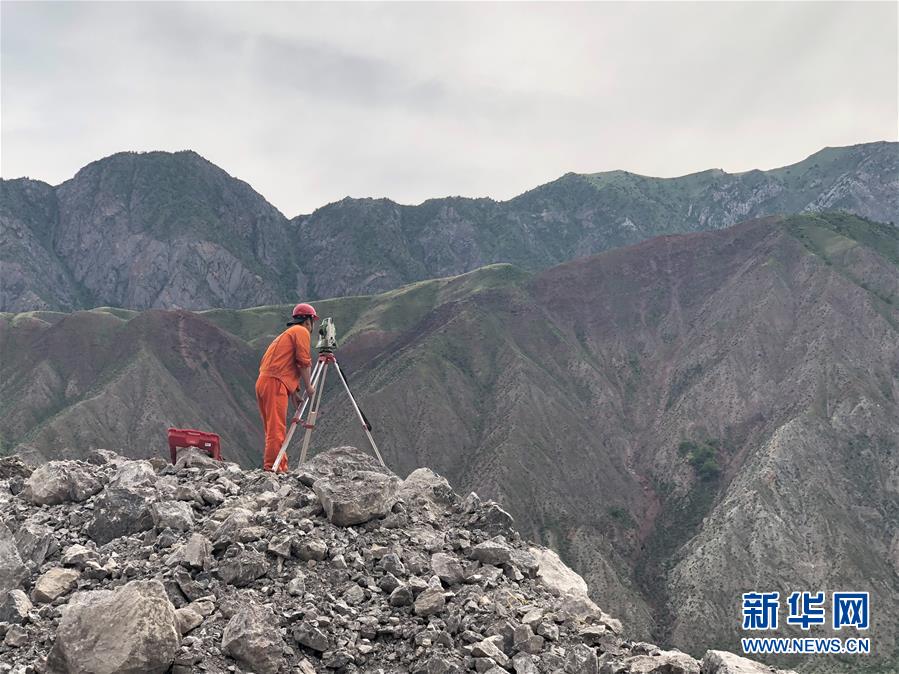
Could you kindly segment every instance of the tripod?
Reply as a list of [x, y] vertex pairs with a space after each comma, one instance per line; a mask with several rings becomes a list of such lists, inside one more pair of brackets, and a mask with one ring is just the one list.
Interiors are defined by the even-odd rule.
[[286, 456], [288, 446], [297, 427], [301, 422], [305, 430], [300, 459], [300, 464], [305, 463], [307, 453], [319, 408], [329, 366], [333, 364], [375, 454], [382, 466], [386, 466], [371, 433], [371, 425], [360, 408], [348, 385], [347, 381], [337, 361], [332, 348], [324, 347], [319, 349], [319, 356], [311, 377], [311, 383], [315, 390], [311, 400], [307, 421], [302, 421], [302, 416], [310, 402], [310, 398], [304, 396], [304, 400], [292, 418], [287, 434], [273, 465], [272, 470], [276, 472]]

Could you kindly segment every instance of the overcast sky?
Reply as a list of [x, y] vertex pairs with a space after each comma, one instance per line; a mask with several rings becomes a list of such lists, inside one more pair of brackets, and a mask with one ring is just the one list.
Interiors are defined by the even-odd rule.
[[88, 162], [122, 150], [194, 150], [249, 184], [290, 217], [344, 197], [385, 196], [407, 204], [445, 195], [488, 196], [502, 200], [567, 173], [625, 169], [648, 175], [673, 176], [715, 167], [731, 171], [775, 167], [798, 161], [822, 147], [897, 139], [898, 3], [643, 3], [547, 4], [17, 3], [3, 1], [2, 11], [2, 157], [0, 171], [5, 179], [26, 175], [58, 185]]

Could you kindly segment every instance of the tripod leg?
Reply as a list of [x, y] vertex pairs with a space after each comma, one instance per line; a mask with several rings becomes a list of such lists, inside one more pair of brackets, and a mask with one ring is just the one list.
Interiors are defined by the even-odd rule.
[[[309, 401], [309, 397], [304, 397], [302, 406], [298, 408], [291, 420], [290, 426], [277, 456], [273, 465], [272, 470], [276, 472], [280, 466], [286, 455], [287, 449], [298, 424], [301, 419], [304, 412]], [[317, 379], [321, 373], [322, 369], [322, 364], [320, 360], [316, 364], [310, 379], [311, 383], [315, 388]]]
[[318, 412], [325, 383], [327, 373], [328, 363], [325, 362], [322, 368], [320, 381], [316, 388], [310, 408], [309, 414], [300, 457], [300, 465], [305, 463], [312, 432]]
[[352, 405], [361, 423], [373, 450], [375, 454], [382, 466], [386, 467], [378, 448], [370, 431], [372, 427], [358, 405], [348, 385], [348, 383], [336, 359], [334, 363], [342, 383], [350, 399]]

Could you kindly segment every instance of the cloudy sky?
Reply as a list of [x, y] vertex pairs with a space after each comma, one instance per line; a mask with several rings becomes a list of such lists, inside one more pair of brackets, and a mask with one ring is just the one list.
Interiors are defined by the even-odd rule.
[[620, 168], [655, 176], [674, 176], [714, 167], [732, 171], [774, 167], [796, 162], [822, 147], [898, 138], [897, 3], [708, 3], [456, 4], [126, 3], [19, 3], [2, 2], [1, 176], [29, 176], [56, 184], [72, 176], [83, 164], [122, 150], [192, 149], [250, 184], [290, 217], [346, 196], [385, 196], [408, 204], [444, 194], [508, 198], [569, 171], [593, 172]]

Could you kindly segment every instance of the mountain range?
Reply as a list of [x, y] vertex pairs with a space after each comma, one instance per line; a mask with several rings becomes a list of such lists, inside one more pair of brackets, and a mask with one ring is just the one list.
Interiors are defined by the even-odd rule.
[[[427, 464], [459, 488], [504, 502], [523, 533], [559, 551], [589, 582], [597, 602], [627, 625], [630, 632], [689, 650], [737, 645], [740, 594], [752, 590], [868, 590], [874, 594], [872, 668], [899, 664], [899, 301], [899, 229], [841, 212], [764, 217], [714, 231], [662, 236], [555, 266], [495, 264], [461, 275], [418, 282], [378, 294], [319, 301], [319, 313], [334, 317], [340, 332], [339, 356], [389, 465], [400, 474]], [[74, 454], [62, 448], [108, 447], [135, 458], [164, 453], [166, 425], [193, 426], [222, 433], [225, 455], [250, 467], [260, 461], [261, 433], [252, 387], [260, 354], [283, 326], [289, 304], [242, 309], [132, 311], [124, 309], [3, 314], [0, 323], [0, 433], [4, 448], [36, 461]], [[313, 448], [366, 443], [344, 395], [330, 382]], [[849, 671], [858, 660], [828, 658], [802, 665], [817, 671]], [[562, 178], [584, 186], [588, 178]]]
[[660, 235], [723, 228], [744, 220], [769, 215], [839, 209], [881, 222], [899, 222], [899, 144], [881, 142], [821, 150], [797, 164], [777, 169], [734, 174], [711, 170], [677, 178], [650, 178], [623, 171], [588, 174], [570, 173], [505, 202], [457, 197], [432, 199], [418, 205], [401, 205], [386, 199], [345, 199], [289, 220], [253, 189], [193, 152], [120, 153], [92, 163], [57, 187], [26, 178], [0, 181], [0, 311], [72, 310], [98, 307], [186, 309], [234, 308], [381, 292], [420, 280], [464, 273], [492, 263], [510, 263], [530, 272], [579, 258]]

